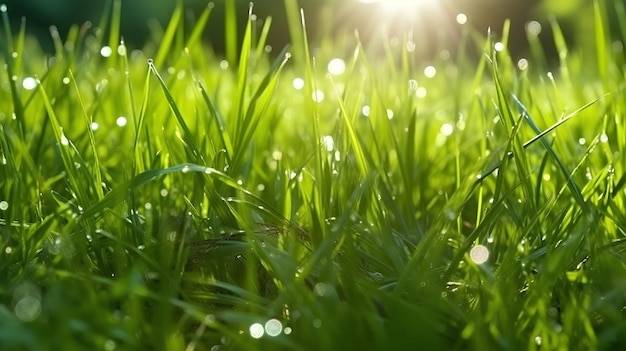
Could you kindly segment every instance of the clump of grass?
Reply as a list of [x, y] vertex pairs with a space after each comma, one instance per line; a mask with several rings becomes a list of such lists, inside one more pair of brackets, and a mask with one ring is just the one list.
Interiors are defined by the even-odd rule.
[[[96, 28], [73, 27], [64, 40], [54, 32], [56, 52], [50, 58], [30, 44], [23, 28], [11, 34], [5, 7], [1, 7], [7, 45], [0, 82], [0, 220], [0, 342], [6, 349], [165, 349], [169, 350], [262, 349], [413, 349], [419, 345], [431, 349], [612, 349], [624, 343], [626, 290], [624, 174], [626, 141], [623, 95], [623, 52], [613, 52], [606, 31], [606, 3], [595, 1], [595, 57], [589, 58], [589, 50], [569, 51], [556, 22], [551, 23], [560, 60], [552, 74], [534, 33], [528, 33], [533, 55], [518, 63], [507, 51], [507, 23], [496, 46], [495, 34], [484, 37], [464, 27], [462, 44], [484, 53], [476, 63], [460, 50], [457, 57], [437, 59], [427, 71], [409, 52], [384, 41], [384, 55], [375, 55], [356, 36], [346, 40], [352, 47], [338, 47], [326, 38], [311, 52], [304, 22], [293, 1], [286, 1], [293, 46], [277, 53], [265, 52], [271, 18], [260, 24], [251, 11], [240, 44], [234, 31], [228, 34], [227, 62], [208, 50], [199, 38], [214, 9], [209, 5], [191, 28], [183, 20], [181, 3], [159, 41], [137, 51], [126, 47], [119, 31], [119, 1], [114, 1], [113, 11]], [[341, 68], [329, 75], [326, 64], [335, 58]], [[226, 17], [234, 24], [237, 15], [231, 7]]]

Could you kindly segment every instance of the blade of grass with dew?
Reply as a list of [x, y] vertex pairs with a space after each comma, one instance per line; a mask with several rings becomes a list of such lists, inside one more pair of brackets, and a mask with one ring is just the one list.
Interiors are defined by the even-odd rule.
[[238, 66], [236, 83], [236, 87], [232, 93], [233, 116], [235, 116], [233, 138], [235, 150], [234, 154], [242, 154], [242, 151], [236, 151], [248, 146], [239, 144], [248, 128], [244, 123], [244, 116], [246, 112], [246, 93], [249, 88], [248, 84], [249, 72], [249, 66], [251, 62], [250, 54], [252, 42], [252, 13], [253, 7], [251, 3], [248, 9], [248, 18], [245, 29], [238, 61]]
[[270, 102], [275, 90], [276, 85], [280, 72], [291, 56], [287, 51], [289, 47], [285, 47], [276, 59], [250, 99], [245, 114], [240, 124], [243, 128], [239, 131], [241, 134], [237, 136], [236, 143], [239, 146], [234, 149], [232, 163], [232, 172], [238, 173], [243, 163], [244, 154], [250, 144], [252, 138], [260, 122], [264, 111]]
[[[584, 199], [580, 190], [577, 184], [561, 159], [551, 145], [545, 138], [539, 137], [539, 139], [546, 150], [558, 166], [566, 179], [571, 192], [580, 207], [587, 212], [591, 210], [588, 203]], [[532, 119], [526, 108], [513, 93], [513, 98], [520, 112], [524, 117], [524, 119], [537, 135], [541, 135], [542, 132]], [[596, 101], [586, 105], [581, 109], [587, 108]], [[555, 125], [552, 129], [556, 128], [559, 125]], [[565, 119], [561, 120], [565, 122]]]
[[84, 119], [87, 126], [87, 132], [89, 139], [89, 144], [91, 151], [94, 163], [91, 171], [93, 179], [95, 184], [94, 188], [98, 200], [103, 198], [104, 194], [102, 186], [101, 187], [102, 181], [101, 166], [97, 151], [95, 138], [92, 127], [93, 119], [89, 116], [87, 112], [75, 77], [72, 71], [70, 69], [69, 74], [77, 95], [78, 100], [82, 110]]
[[4, 52], [6, 68], [5, 69], [9, 79], [9, 85], [11, 97], [13, 105], [13, 112], [17, 125], [18, 133], [23, 140], [27, 129], [24, 113], [24, 108], [18, 92], [17, 80], [12, 77], [17, 77], [15, 72], [14, 61], [12, 54], [15, 49], [13, 40], [13, 36], [7, 11], [6, 5], [2, 4], [1, 10], [2, 22], [3, 22], [5, 39], [7, 44], [6, 51]]
[[151, 71], [155, 76], [160, 84], [160, 85], [168, 103], [180, 127], [183, 131], [182, 137], [184, 142], [184, 146], [188, 157], [192, 160], [203, 164], [203, 156], [195, 140], [193, 135], [184, 118], [178, 106], [169, 89], [157, 70], [153, 61], [149, 59], [148, 63]]

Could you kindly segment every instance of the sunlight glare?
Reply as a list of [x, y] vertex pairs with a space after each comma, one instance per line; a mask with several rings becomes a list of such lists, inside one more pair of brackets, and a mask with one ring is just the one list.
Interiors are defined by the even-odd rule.
[[381, 13], [387, 16], [395, 17], [401, 15], [414, 14], [417, 12], [427, 12], [435, 10], [440, 4], [439, 0], [358, 0], [362, 3], [375, 3], [379, 6]]

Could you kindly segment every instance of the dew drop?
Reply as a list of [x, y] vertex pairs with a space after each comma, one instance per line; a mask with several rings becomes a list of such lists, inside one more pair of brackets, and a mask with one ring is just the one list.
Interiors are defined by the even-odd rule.
[[333, 151], [335, 146], [333, 137], [328, 135], [322, 137], [322, 143], [325, 148], [328, 152], [332, 152]]
[[607, 134], [603, 133], [604, 134], [601, 134], [600, 138], [600, 142], [604, 143], [608, 142], [609, 139]]
[[93, 131], [94, 131], [98, 130], [99, 126], [100, 125], [96, 122], [92, 122], [90, 126]]
[[434, 66], [430, 65], [424, 69], [424, 75], [428, 78], [432, 78], [436, 76], [437, 72], [436, 68]]
[[9, 207], [9, 205], [7, 201], [0, 201], [0, 210], [2, 211], [6, 211]]
[[524, 58], [521, 58], [517, 63], [518, 68], [523, 71], [523, 70], [527, 70], [529, 65], [528, 60]]
[[410, 40], [408, 41], [407, 41], [405, 45], [407, 52], [413, 52], [415, 51], [417, 47], [415, 41]]
[[301, 90], [304, 88], [305, 82], [302, 78], [301, 78], [298, 77], [293, 80], [292, 85], [296, 90]]
[[36, 78], [32, 77], [26, 77], [22, 82], [22, 86], [27, 90], [32, 90], [37, 87], [37, 82]]
[[265, 333], [269, 336], [274, 337], [280, 335], [283, 329], [283, 326], [281, 322], [277, 319], [269, 319], [265, 324]]
[[261, 338], [264, 335], [265, 331], [263, 325], [259, 323], [255, 323], [251, 325], [249, 329], [249, 332], [252, 338], [257, 339]]
[[481, 264], [486, 263], [489, 257], [489, 251], [486, 246], [480, 245], [475, 245], [470, 251], [470, 259], [477, 264]]
[[325, 96], [324, 92], [320, 90], [315, 90], [312, 94], [312, 99], [316, 102], [321, 102], [324, 100]]
[[107, 58], [111, 56], [113, 51], [111, 47], [107, 46], [103, 46], [100, 51], [101, 56]]
[[541, 24], [537, 21], [531, 21], [526, 24], [526, 30], [528, 34], [532, 36], [536, 36], [540, 34], [542, 30], [542, 28]]
[[346, 66], [345, 61], [339, 58], [333, 58], [335, 59], [331, 59], [329, 63], [327, 68], [329, 73], [333, 75], [340, 75], [344, 73], [346, 69]]
[[390, 120], [394, 118], [394, 114], [393, 110], [389, 109], [386, 110], [387, 118]]
[[126, 117], [123, 116], [119, 116], [116, 120], [116, 124], [120, 127], [124, 127], [127, 123], [127, 121]]
[[7, 6], [5, 4], [1, 4], [3, 5], [0, 5], [0, 12], [7, 12]]
[[361, 110], [361, 113], [364, 115], [362, 116], [369, 117], [370, 115], [370, 106], [368, 105], [364, 105]]
[[442, 125], [440, 129], [440, 133], [444, 136], [450, 136], [453, 132], [454, 128], [452, 124], [448, 123], [446, 123]]
[[456, 17], [456, 22], [461, 25], [467, 23], [468, 18], [466, 14], [462, 13], [458, 13]]

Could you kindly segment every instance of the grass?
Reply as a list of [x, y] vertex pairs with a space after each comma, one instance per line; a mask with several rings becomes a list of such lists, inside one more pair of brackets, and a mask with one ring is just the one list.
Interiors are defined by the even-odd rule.
[[[484, 36], [464, 26], [458, 54], [436, 59], [427, 75], [424, 64], [391, 41], [364, 43], [349, 35], [342, 45], [324, 38], [311, 50], [296, 2], [285, 0], [293, 45], [282, 51], [265, 51], [271, 20], [260, 23], [251, 13], [239, 45], [233, 24], [238, 14], [228, 10], [227, 62], [211, 52], [199, 38], [214, 9], [209, 5], [193, 25], [187, 24], [180, 4], [162, 34], [140, 51], [125, 47], [119, 28], [119, 0], [97, 29], [74, 26], [64, 40], [53, 32], [57, 51], [50, 57], [39, 51], [23, 30], [11, 33], [6, 11], [2, 11], [6, 47], [0, 85], [0, 345], [9, 350], [207, 350], [416, 349], [488, 350], [492, 349], [607, 350], [626, 344], [626, 243], [624, 56], [606, 32], [612, 4], [595, 1], [595, 48], [569, 48], [555, 20], [551, 24], [559, 59], [552, 67], [533, 33], [528, 33], [532, 55], [521, 61], [507, 53], [507, 22], [497, 45], [495, 33]], [[345, 64], [345, 71], [330, 76], [325, 65], [338, 56]], [[626, 24], [623, 6], [615, 8], [621, 28]], [[472, 60], [470, 50], [483, 53]]]

